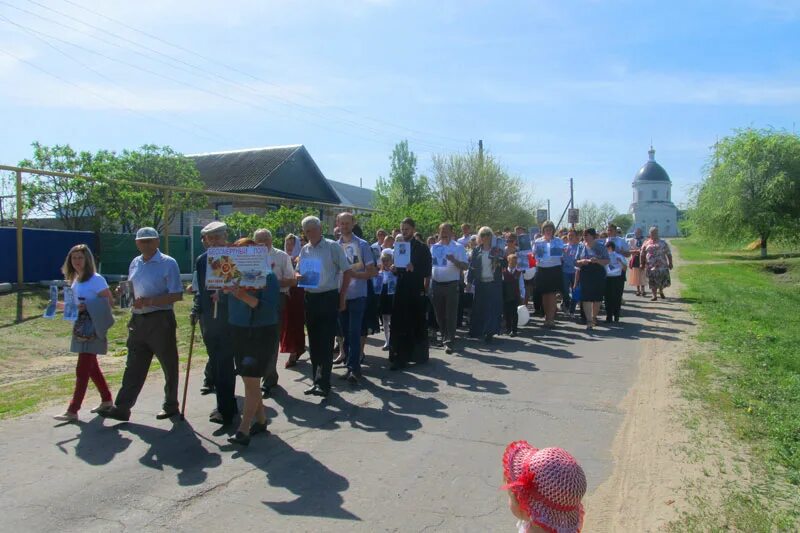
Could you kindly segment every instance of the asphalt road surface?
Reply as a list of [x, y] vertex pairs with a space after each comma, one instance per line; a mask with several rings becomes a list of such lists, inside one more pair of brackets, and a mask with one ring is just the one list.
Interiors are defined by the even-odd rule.
[[245, 451], [226, 442], [227, 435], [207, 421], [214, 397], [199, 395], [200, 369], [193, 370], [186, 421], [157, 421], [163, 381], [160, 371], [152, 372], [128, 423], [118, 423], [89, 414], [98, 396], [91, 388], [78, 424], [56, 424], [50, 417], [64, 410], [62, 406], [0, 424], [0, 530], [5, 531], [278, 531], [514, 531], [514, 522], [502, 491], [501, 456], [506, 443], [522, 438], [539, 447], [562, 446], [576, 456], [587, 473], [590, 493], [611, 474], [611, 443], [623, 417], [617, 407], [635, 378], [643, 338], [674, 340], [677, 332], [663, 315], [676, 303], [669, 300], [654, 303], [626, 292], [622, 324], [587, 333], [582, 326], [563, 320], [555, 331], [542, 329], [538, 318], [517, 338], [499, 337], [493, 345], [463, 340], [454, 355], [432, 348], [430, 362], [402, 372], [388, 372], [377, 335], [369, 340], [364, 384], [355, 389], [334, 376], [334, 393], [325, 402], [302, 395], [311, 366], [305, 358], [295, 369], [283, 370], [284, 354], [279, 361], [281, 386], [267, 402], [271, 435], [255, 437]]

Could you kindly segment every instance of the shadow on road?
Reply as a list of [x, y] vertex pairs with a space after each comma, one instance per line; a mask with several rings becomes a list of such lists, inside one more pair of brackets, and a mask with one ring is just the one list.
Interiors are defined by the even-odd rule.
[[110, 463], [116, 455], [126, 450], [132, 444], [132, 439], [123, 436], [117, 427], [105, 427], [102, 418], [97, 417], [88, 422], [80, 422], [76, 425], [80, 431], [75, 437], [55, 443], [62, 453], [68, 454], [68, 450], [64, 446], [70, 442], [77, 441], [74, 449], [76, 457], [93, 466], [98, 466]]

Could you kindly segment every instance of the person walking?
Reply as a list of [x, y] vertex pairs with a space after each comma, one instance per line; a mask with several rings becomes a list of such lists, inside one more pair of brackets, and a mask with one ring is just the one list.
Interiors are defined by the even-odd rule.
[[432, 261], [430, 251], [425, 244], [414, 238], [416, 225], [413, 219], [407, 218], [402, 221], [401, 228], [403, 241], [410, 244], [410, 255], [408, 267], [394, 269], [397, 281], [391, 320], [390, 345], [390, 370], [398, 370], [404, 368], [411, 362], [426, 362], [429, 356], [429, 344], [426, 315], [427, 305], [427, 294], [431, 277]]
[[341, 231], [341, 236], [338, 242], [344, 252], [349, 264], [350, 281], [347, 285], [341, 285], [345, 293], [346, 307], [339, 313], [339, 319], [343, 336], [343, 341], [347, 356], [346, 361], [347, 372], [340, 377], [355, 385], [361, 379], [362, 331], [369, 292], [368, 285], [377, 273], [377, 269], [370, 244], [353, 233], [355, 222], [354, 216], [348, 212], [342, 212], [337, 217], [337, 224]]
[[665, 298], [664, 289], [671, 285], [670, 271], [673, 267], [673, 261], [671, 251], [666, 241], [660, 239], [658, 228], [654, 226], [649, 229], [649, 238], [643, 245], [640, 254], [640, 260], [642, 267], [646, 273], [649, 287], [652, 292], [652, 296], [651, 301], [657, 301], [659, 294], [662, 299]]
[[575, 284], [580, 284], [581, 302], [586, 318], [587, 331], [597, 326], [597, 317], [601, 303], [604, 297], [606, 284], [605, 280], [606, 276], [605, 266], [609, 263], [608, 253], [605, 247], [598, 239], [597, 233], [594, 228], [584, 229], [584, 241], [580, 246], [576, 254], [576, 264], [579, 270]]
[[[295, 275], [301, 285], [309, 285], [305, 290], [305, 320], [308, 333], [309, 350], [312, 363], [312, 386], [303, 392], [307, 395], [328, 396], [331, 387], [330, 378], [333, 362], [333, 343], [336, 332], [339, 311], [346, 307], [346, 293], [352, 274], [345, 252], [339, 244], [323, 237], [321, 222], [317, 217], [309, 216], [302, 220], [301, 225], [308, 242], [301, 249]], [[337, 282], [341, 274], [341, 283]]]
[[606, 243], [609, 259], [609, 263], [606, 267], [606, 289], [605, 300], [606, 322], [619, 322], [621, 309], [627, 263], [625, 257], [615, 251], [616, 247], [615, 242], [609, 239]]
[[87, 390], [89, 379], [97, 388], [101, 397], [101, 403], [90, 411], [94, 413], [100, 413], [112, 407], [112, 396], [98, 362], [97, 355], [107, 354], [107, 331], [114, 323], [112, 311], [113, 305], [113, 298], [105, 279], [97, 273], [93, 254], [87, 245], [79, 244], [71, 248], [67, 255], [61, 270], [65, 280], [72, 287], [74, 301], [70, 302], [79, 307], [79, 320], [92, 327], [82, 327], [78, 323], [73, 329], [70, 351], [78, 354], [76, 369], [76, 380], [72, 399], [66, 411], [62, 414], [54, 417], [57, 421], [72, 422], [78, 421], [78, 414]]
[[571, 296], [571, 290], [575, 283], [576, 267], [576, 255], [579, 248], [578, 236], [575, 228], [570, 228], [567, 234], [567, 241], [564, 247], [564, 252], [562, 265], [563, 285], [563, 310], [571, 315], [575, 312], [576, 305]]
[[542, 226], [543, 236], [535, 241], [534, 249], [537, 265], [535, 280], [536, 291], [541, 294], [545, 320], [544, 327], [549, 328], [554, 328], [557, 309], [556, 299], [558, 292], [563, 291], [563, 279], [562, 264], [564, 252], [564, 241], [555, 236], [555, 224], [548, 220]]
[[382, 349], [384, 351], [390, 351], [391, 318], [394, 296], [396, 289], [397, 278], [393, 271], [393, 250], [387, 249], [382, 251], [380, 258], [381, 264], [381, 269], [376, 280], [376, 285], [379, 285], [379, 290], [375, 290], [380, 293], [379, 311], [381, 318], [385, 339], [385, 343]]
[[518, 263], [518, 259], [517, 255], [513, 254], [506, 257], [508, 264], [503, 270], [503, 314], [505, 322], [505, 333], [511, 337], [516, 337], [518, 334], [518, 307], [521, 301], [520, 280], [521, 272], [517, 269]]
[[455, 338], [459, 307], [459, 287], [462, 277], [462, 272], [469, 266], [465, 248], [453, 240], [453, 229], [450, 224], [444, 223], [439, 226], [439, 241], [431, 247], [432, 254], [433, 305], [436, 319], [446, 353], [450, 354], [454, 351]]
[[175, 302], [182, 300], [183, 292], [178, 264], [173, 258], [159, 251], [159, 233], [153, 227], [144, 227], [137, 231], [135, 240], [136, 246], [140, 253], [130, 264], [128, 278], [133, 288], [134, 300], [131, 317], [128, 325], [127, 358], [121, 386], [112, 408], [100, 412], [101, 416], [122, 421], [129, 421], [131, 408], [135, 405], [149, 371], [153, 355], [158, 359], [165, 377], [163, 409], [155, 416], [159, 421], [179, 414], [178, 391], [178, 355], [176, 333], [177, 325], [173, 308]]
[[[237, 373], [241, 376], [244, 385], [245, 395], [244, 405], [239, 427], [234, 436], [227, 440], [232, 443], [245, 446], [249, 445], [251, 436], [267, 432], [267, 419], [259, 386], [278, 343], [280, 318], [279, 305], [280, 283], [274, 271], [266, 276], [265, 288], [255, 289], [245, 288], [238, 285], [226, 286], [222, 291], [227, 295], [229, 311], [228, 320], [231, 330], [232, 345]], [[235, 247], [252, 246], [259, 246], [253, 239], [241, 238], [234, 243]]]
[[475, 338], [483, 338], [486, 343], [492, 342], [494, 336], [500, 333], [501, 329], [500, 323], [503, 305], [502, 272], [507, 265], [507, 260], [502, 256], [504, 251], [492, 246], [493, 238], [493, 233], [490, 227], [481, 227], [478, 234], [479, 245], [472, 250], [472, 255], [470, 259], [468, 283], [475, 283], [474, 295], [470, 317], [469, 336]]
[[[279, 315], [283, 313], [283, 309], [288, 305], [289, 292], [291, 287], [297, 283], [294, 274], [294, 270], [290, 256], [285, 251], [273, 247], [273, 237], [270, 230], [262, 228], [254, 232], [253, 239], [256, 244], [268, 247], [268, 260], [272, 272], [276, 275], [280, 288], [279, 305], [278, 309]], [[277, 362], [279, 349], [280, 331], [279, 323], [279, 333], [272, 347], [271, 345], [261, 389], [264, 398], [269, 397], [271, 388], [278, 385], [279, 378], [277, 370]]]
[[[288, 299], [282, 311], [281, 326], [280, 353], [289, 353], [289, 357], [285, 364], [285, 368], [290, 368], [296, 365], [300, 357], [306, 350], [305, 344], [304, 311], [304, 289], [296, 286], [296, 282], [289, 288]], [[297, 267], [299, 252], [301, 246], [297, 237], [289, 233], [284, 240], [284, 250], [291, 258], [293, 270]]]
[[[211, 381], [214, 385], [213, 390], [216, 395], [216, 408], [209, 416], [209, 421], [226, 426], [231, 424], [238, 411], [235, 395], [235, 378], [234, 357], [231, 345], [230, 328], [228, 321], [228, 299], [215, 290], [207, 290], [206, 285], [208, 266], [208, 253], [204, 252], [196, 259], [195, 268], [197, 283], [190, 317], [192, 324], [199, 323], [202, 337], [205, 344], [211, 370]], [[205, 226], [201, 231], [201, 235], [208, 248], [227, 246], [227, 226], [224, 222], [214, 221]]]
[[629, 262], [628, 284], [636, 289], [636, 296], [646, 296], [646, 275], [644, 271], [641, 267], [641, 249], [644, 243], [644, 239], [642, 229], [638, 227], [635, 230], [634, 237], [628, 240], [628, 244], [631, 254]]

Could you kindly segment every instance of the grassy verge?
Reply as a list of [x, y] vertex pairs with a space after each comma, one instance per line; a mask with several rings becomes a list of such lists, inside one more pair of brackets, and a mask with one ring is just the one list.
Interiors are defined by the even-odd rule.
[[[673, 245], [679, 246], [682, 259], [686, 261], [720, 261], [743, 260], [761, 260], [760, 249], [748, 250], [745, 242], [732, 244], [721, 247], [713, 243], [706, 242], [693, 238], [670, 239]], [[786, 257], [799, 256], [797, 248], [782, 242], [769, 243], [767, 261]]]
[[[60, 315], [55, 319], [41, 318], [48, 296], [47, 289], [36, 289], [25, 291], [22, 298], [24, 313], [22, 322], [16, 322], [17, 294], [0, 295], [0, 420], [36, 411], [45, 405], [55, 402], [67, 402], [71, 396], [74, 385], [73, 354], [69, 354], [69, 340], [72, 324], [61, 319]], [[127, 352], [126, 347], [128, 310], [115, 309], [116, 324], [109, 330], [109, 354], [101, 358], [101, 364], [112, 391], [117, 389], [122, 377], [122, 369]], [[185, 361], [188, 354], [190, 325], [188, 319], [191, 303], [190, 296], [177, 303], [175, 309], [178, 320], [178, 347], [181, 361]], [[206, 352], [198, 329], [196, 334], [192, 367], [205, 364]], [[95, 389], [90, 383], [86, 402], [90, 402]], [[150, 371], [158, 371], [160, 367], [155, 358]]]
[[717, 252], [699, 249], [691, 243], [677, 241], [682, 258], [692, 260], [714, 259], [727, 253], [734, 260], [725, 264], [698, 264], [681, 267], [680, 276], [685, 286], [682, 296], [690, 302], [700, 321], [699, 339], [704, 348], [687, 359], [684, 385], [687, 395], [703, 402], [707, 410], [703, 416], [722, 418], [737, 442], [744, 446], [758, 462], [749, 469], [755, 474], [752, 482], [725, 487], [720, 504], [711, 506], [703, 503], [700, 495], [696, 512], [687, 514], [673, 529], [677, 531], [719, 530], [774, 531], [794, 531], [800, 524], [800, 355], [800, 258], [789, 258], [776, 261], [755, 261], [738, 258], [729, 251]]

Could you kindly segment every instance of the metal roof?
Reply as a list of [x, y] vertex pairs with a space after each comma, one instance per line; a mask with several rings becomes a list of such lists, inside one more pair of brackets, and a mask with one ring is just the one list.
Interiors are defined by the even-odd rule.
[[328, 180], [340, 198], [342, 205], [348, 206], [360, 209], [365, 209], [370, 210], [374, 209], [375, 191], [357, 186], [333, 180]]
[[655, 161], [655, 149], [651, 146], [648, 152], [648, 161], [640, 168], [635, 177], [635, 181], [671, 181], [668, 174], [664, 168]]

